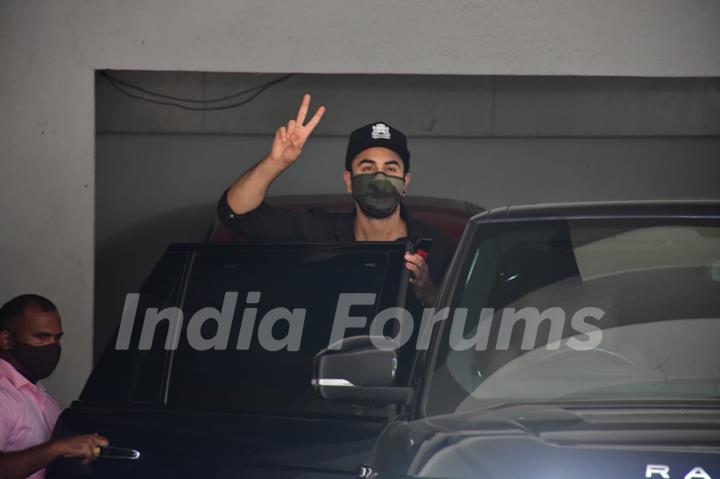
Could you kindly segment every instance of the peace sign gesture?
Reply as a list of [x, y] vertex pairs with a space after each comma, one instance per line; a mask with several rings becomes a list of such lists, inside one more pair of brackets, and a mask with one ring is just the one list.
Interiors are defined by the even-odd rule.
[[305, 94], [300, 107], [298, 111], [296, 119], [291, 119], [286, 126], [280, 127], [276, 132], [273, 142], [270, 157], [273, 161], [277, 161], [287, 167], [296, 160], [300, 156], [303, 146], [312, 132], [320, 121], [325, 111], [325, 107], [321, 105], [307, 124], [304, 124], [309, 108], [311, 98], [309, 94]]

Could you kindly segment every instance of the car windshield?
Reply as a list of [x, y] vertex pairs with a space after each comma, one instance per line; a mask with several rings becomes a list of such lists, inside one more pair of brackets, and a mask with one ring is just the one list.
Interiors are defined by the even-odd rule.
[[586, 399], [699, 399], [720, 397], [720, 223], [719, 219], [654, 219], [595, 219], [498, 222], [478, 225], [459, 275], [449, 313], [435, 347], [436, 354], [425, 404], [427, 415], [465, 412], [481, 409], [497, 403]]

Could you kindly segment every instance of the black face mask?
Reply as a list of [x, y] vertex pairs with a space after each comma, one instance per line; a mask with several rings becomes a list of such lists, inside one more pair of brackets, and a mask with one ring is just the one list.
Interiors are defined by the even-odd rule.
[[55, 369], [59, 361], [61, 352], [61, 348], [60, 344], [56, 343], [43, 346], [36, 346], [30, 345], [16, 341], [11, 352], [12, 356], [22, 367], [23, 371], [20, 371], [28, 380], [34, 383], [39, 380], [48, 377]]

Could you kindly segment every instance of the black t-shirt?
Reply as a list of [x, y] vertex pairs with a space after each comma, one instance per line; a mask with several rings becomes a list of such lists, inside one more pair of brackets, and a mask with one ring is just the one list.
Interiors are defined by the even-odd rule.
[[[217, 210], [219, 218], [236, 237], [243, 237], [251, 241], [296, 242], [356, 242], [354, 234], [354, 219], [356, 214], [354, 210], [341, 213], [333, 213], [323, 209], [312, 209], [302, 212], [290, 211], [273, 207], [263, 201], [256, 209], [244, 214], [235, 214], [229, 206], [226, 197], [227, 190], [219, 200]], [[434, 241], [427, 260], [433, 282], [438, 288], [448, 267], [456, 246], [455, 242], [446, 234], [433, 226], [413, 219], [405, 205], [401, 204], [401, 216], [406, 223], [408, 234], [408, 238], [401, 238], [396, 241], [415, 240], [419, 238], [430, 238]]]

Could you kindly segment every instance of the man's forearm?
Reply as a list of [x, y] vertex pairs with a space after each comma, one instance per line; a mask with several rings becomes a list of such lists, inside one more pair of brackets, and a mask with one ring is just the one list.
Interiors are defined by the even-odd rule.
[[227, 197], [228, 204], [234, 213], [239, 214], [244, 214], [258, 207], [264, 199], [271, 184], [284, 170], [288, 166], [284, 166], [278, 162], [274, 161], [268, 156], [248, 170], [235, 181], [228, 190]]
[[56, 444], [52, 442], [49, 442], [20, 451], [4, 453], [0, 453], [0, 479], [23, 479], [37, 471], [45, 467], [61, 455]]

